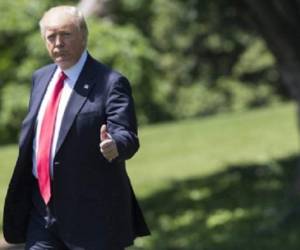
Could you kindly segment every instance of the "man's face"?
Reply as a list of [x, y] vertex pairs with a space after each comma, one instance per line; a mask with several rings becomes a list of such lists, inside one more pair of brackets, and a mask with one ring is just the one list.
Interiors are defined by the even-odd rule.
[[47, 20], [45, 32], [44, 36], [46, 47], [50, 56], [57, 65], [62, 69], [67, 69], [73, 66], [79, 59], [85, 47], [84, 38], [82, 33], [79, 29], [74, 23], [70, 17], [66, 16], [61, 16], [51, 15]]

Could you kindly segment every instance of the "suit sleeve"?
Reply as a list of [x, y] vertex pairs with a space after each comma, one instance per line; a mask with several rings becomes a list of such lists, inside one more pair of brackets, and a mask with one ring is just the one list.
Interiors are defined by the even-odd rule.
[[139, 142], [137, 134], [137, 124], [134, 103], [129, 82], [125, 77], [120, 77], [118, 80], [113, 82], [110, 89], [107, 97], [106, 106], [107, 123], [108, 131], [116, 142], [119, 154], [118, 158], [115, 160], [125, 160], [131, 158], [135, 154], [139, 147]]

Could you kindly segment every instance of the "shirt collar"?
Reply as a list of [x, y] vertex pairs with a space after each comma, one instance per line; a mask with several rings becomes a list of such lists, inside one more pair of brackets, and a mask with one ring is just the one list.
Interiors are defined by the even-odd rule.
[[71, 82], [75, 83], [76, 82], [85, 63], [87, 58], [87, 52], [88, 51], [84, 50], [80, 58], [77, 62], [76, 64], [69, 68], [65, 70], [63, 70], [66, 75], [71, 81]]

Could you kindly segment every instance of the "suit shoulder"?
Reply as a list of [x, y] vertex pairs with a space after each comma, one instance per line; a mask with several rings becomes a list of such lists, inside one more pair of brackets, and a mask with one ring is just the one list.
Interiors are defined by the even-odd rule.
[[54, 69], [57, 66], [54, 64], [50, 64], [46, 65], [36, 70], [33, 74], [33, 78], [38, 77], [44, 74], [45, 73], [50, 71]]
[[126, 78], [123, 74], [116, 70], [110, 67], [95, 59], [93, 59], [97, 68], [97, 72], [103, 76], [105, 76], [107, 84], [108, 83], [112, 83], [121, 80], [119, 79], [124, 79], [127, 81], [128, 81], [127, 76]]

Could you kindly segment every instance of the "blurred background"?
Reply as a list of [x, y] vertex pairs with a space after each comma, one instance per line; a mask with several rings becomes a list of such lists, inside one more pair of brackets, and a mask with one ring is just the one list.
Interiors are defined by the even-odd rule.
[[87, 18], [89, 33], [88, 49], [94, 57], [126, 75], [132, 84], [140, 130], [141, 148], [139, 153], [129, 161], [127, 169], [152, 231], [152, 236], [137, 240], [132, 250], [174, 250], [178, 249], [197, 250], [227, 250], [238, 249], [293, 250], [299, 249], [300, 205], [299, 199], [300, 185], [300, 173], [298, 135], [298, 109], [300, 102], [300, 2], [296, 0], [285, 1], [275, 0], [264, 1], [254, 0], [85, 0], [79, 1], [47, 0], [0, 1], [0, 216], [1, 222], [4, 197], [17, 154], [17, 141], [21, 122], [26, 113], [29, 97], [32, 71], [50, 62], [39, 32], [38, 22], [44, 11], [52, 6], [64, 4], [78, 5]]

